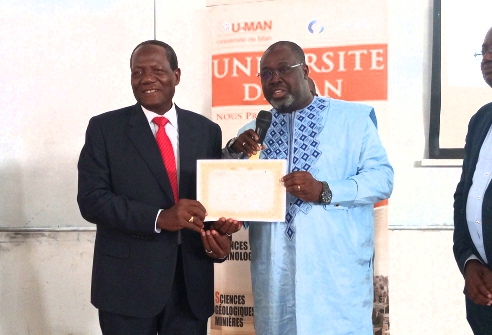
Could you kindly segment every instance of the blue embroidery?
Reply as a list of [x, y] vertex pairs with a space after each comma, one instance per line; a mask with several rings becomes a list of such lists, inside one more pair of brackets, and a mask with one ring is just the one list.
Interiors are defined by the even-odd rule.
[[[320, 170], [314, 166], [322, 153], [318, 148], [319, 145], [318, 136], [322, 129], [322, 113], [328, 106], [329, 101], [322, 98], [316, 97], [311, 104], [304, 109], [296, 112], [294, 123], [294, 140], [293, 151], [294, 155], [290, 169], [292, 171], [306, 171], [311, 173], [315, 177]], [[262, 153], [262, 158], [267, 159], [288, 159], [289, 141], [289, 135], [291, 130], [287, 128], [289, 115], [285, 115], [272, 110], [273, 114], [273, 121], [266, 135], [265, 142], [268, 146]], [[285, 218], [286, 220], [286, 226], [285, 233], [291, 241], [295, 234], [295, 228], [294, 219], [297, 213], [300, 211], [306, 214], [311, 210], [312, 205], [296, 197], [295, 200], [290, 202]]]

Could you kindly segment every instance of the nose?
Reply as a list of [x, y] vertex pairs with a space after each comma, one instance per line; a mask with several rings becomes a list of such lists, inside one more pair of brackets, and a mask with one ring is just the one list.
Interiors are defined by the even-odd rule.
[[278, 70], [273, 70], [272, 72], [272, 76], [270, 80], [270, 82], [276, 82], [280, 80], [281, 79], [281, 75], [278, 72]]
[[273, 74], [276, 74], [279, 78], [281, 76], [278, 72], [278, 70], [273, 70], [272, 76], [273, 78]]
[[154, 75], [153, 75], [152, 71], [146, 71], [143, 76], [142, 81], [143, 82], [155, 82], [155, 80], [156, 80]]

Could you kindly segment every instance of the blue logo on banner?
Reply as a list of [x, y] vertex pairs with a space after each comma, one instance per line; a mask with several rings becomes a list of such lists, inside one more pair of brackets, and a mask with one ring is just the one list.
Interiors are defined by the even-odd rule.
[[319, 34], [323, 32], [325, 27], [316, 20], [314, 20], [310, 22], [308, 26], [308, 29], [311, 34]]

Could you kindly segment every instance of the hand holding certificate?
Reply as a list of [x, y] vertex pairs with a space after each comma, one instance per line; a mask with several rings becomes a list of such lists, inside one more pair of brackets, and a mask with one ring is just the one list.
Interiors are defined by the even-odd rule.
[[207, 210], [207, 220], [217, 220], [222, 217], [227, 217], [243, 221], [262, 221], [267, 222], [284, 221], [286, 204], [286, 191], [281, 181], [286, 171], [286, 160], [197, 160], [197, 199]]

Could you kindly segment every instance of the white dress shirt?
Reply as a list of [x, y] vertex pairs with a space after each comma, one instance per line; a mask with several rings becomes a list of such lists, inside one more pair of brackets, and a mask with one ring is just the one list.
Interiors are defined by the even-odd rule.
[[[473, 242], [480, 255], [486, 263], [488, 263], [484, 248], [482, 228], [482, 214], [483, 198], [491, 179], [492, 169], [492, 141], [492, 126], [488, 132], [486, 137], [481, 147], [475, 171], [473, 176], [472, 183], [467, 199], [466, 212], [466, 217], [469, 231]], [[476, 257], [471, 257], [468, 259], [476, 259]]]
[[[165, 117], [168, 119], [168, 123], [165, 125], [165, 129], [166, 133], [169, 138], [172, 145], [175, 157], [178, 181], [178, 190], [179, 188], [179, 175], [180, 171], [179, 150], [179, 135], [177, 119], [177, 115], [174, 103], [170, 110], [165, 113], [164, 115], [160, 115], [145, 109], [142, 105], [142, 109], [148, 121], [150, 127], [155, 138], [158, 128], [158, 126], [151, 121], [156, 117]], [[157, 233], [161, 233], [161, 229], [157, 227], [157, 218], [163, 209], [160, 209], [157, 214], [155, 222], [155, 230]], [[178, 240], [180, 243], [180, 233], [178, 230]]]

